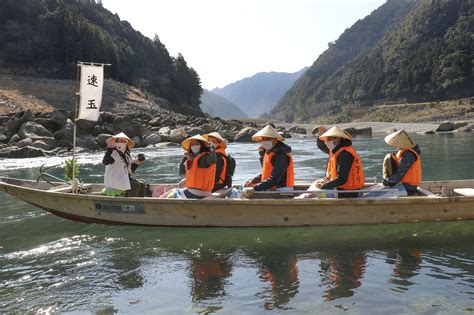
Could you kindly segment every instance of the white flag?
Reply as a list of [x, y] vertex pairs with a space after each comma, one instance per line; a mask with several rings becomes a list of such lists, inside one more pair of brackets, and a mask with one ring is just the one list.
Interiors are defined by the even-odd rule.
[[95, 66], [97, 65], [90, 65], [80, 64], [81, 68], [80, 96], [79, 113], [77, 119], [84, 119], [93, 121], [97, 121], [99, 117], [101, 103], [102, 99], [103, 83], [104, 78], [103, 71], [103, 65]]

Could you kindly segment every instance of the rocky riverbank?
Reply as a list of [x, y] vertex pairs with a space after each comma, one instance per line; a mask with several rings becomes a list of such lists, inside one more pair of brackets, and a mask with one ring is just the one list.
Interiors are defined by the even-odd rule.
[[[157, 147], [178, 146], [186, 137], [216, 131], [220, 132], [223, 137], [230, 141], [250, 141], [250, 137], [257, 131], [258, 126], [253, 123], [244, 123], [237, 120], [224, 120], [217, 118], [187, 116], [162, 110], [160, 114], [154, 115], [139, 113], [128, 113], [123, 115], [109, 112], [102, 112], [97, 122], [82, 120], [77, 120], [77, 130], [76, 145], [79, 149], [92, 150], [99, 150], [106, 146], [105, 139], [119, 132], [124, 132], [135, 141], [137, 147], [145, 147], [152, 146]], [[0, 157], [13, 158], [48, 156], [62, 154], [71, 149], [73, 145], [73, 132], [74, 126], [73, 113], [66, 110], [55, 110], [51, 112], [32, 112], [28, 110], [20, 112], [0, 115]]]
[[[125, 114], [102, 112], [97, 122], [82, 120], [77, 120], [77, 131], [76, 144], [78, 151], [85, 150], [93, 151], [105, 148], [105, 140], [116, 133], [124, 132], [135, 141], [137, 147], [153, 147], [160, 148], [179, 145], [187, 137], [217, 131], [230, 142], [251, 142], [251, 136], [268, 123], [244, 122], [237, 120], [225, 120], [218, 118], [187, 116], [163, 110], [157, 114], [135, 113], [128, 112]], [[7, 158], [19, 158], [61, 155], [71, 150], [73, 143], [74, 116], [73, 112], [61, 109], [50, 112], [33, 112], [29, 110], [25, 111], [0, 115], [0, 157]], [[376, 123], [355, 123], [339, 125], [355, 136], [360, 135], [370, 136], [374, 133], [386, 133], [404, 128], [409, 132], [434, 133], [438, 132], [469, 131], [474, 129], [472, 122], [445, 122], [440, 124]], [[286, 138], [297, 137], [309, 137], [316, 133], [318, 129], [311, 125], [291, 125], [277, 123], [276, 128]]]

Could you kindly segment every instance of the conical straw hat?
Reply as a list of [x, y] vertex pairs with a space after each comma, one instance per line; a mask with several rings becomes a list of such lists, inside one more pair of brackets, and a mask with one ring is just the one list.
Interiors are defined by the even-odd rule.
[[207, 148], [209, 145], [208, 141], [199, 134], [194, 136], [193, 136], [184, 140], [183, 140], [181, 144], [184, 150], [189, 151], [190, 151], [190, 144], [192, 140], [197, 140], [202, 142]]
[[284, 141], [284, 139], [271, 125], [267, 125], [262, 129], [252, 136], [252, 140], [255, 141], [259, 142], [262, 141], [262, 137], [274, 138], [280, 141]]
[[106, 143], [111, 146], [115, 145], [115, 141], [118, 139], [123, 139], [127, 140], [127, 145], [129, 149], [133, 148], [135, 145], [134, 141], [129, 138], [125, 133], [121, 132], [121, 133], [115, 135], [107, 139], [106, 138]]
[[409, 149], [415, 146], [416, 144], [410, 137], [404, 129], [395, 132], [385, 137], [385, 142], [389, 145], [398, 149]]
[[218, 132], [211, 132], [213, 133], [206, 134], [202, 136], [202, 137], [208, 141], [209, 141], [209, 137], [212, 137], [216, 139], [220, 142], [220, 147], [224, 148], [224, 150], [227, 146], [227, 140], [223, 138], [222, 137]]
[[336, 126], [335, 126], [324, 132], [320, 137], [319, 135], [319, 139], [323, 141], [327, 141], [327, 138], [331, 137], [336, 138], [342, 138], [350, 140], [352, 140], [352, 136], [347, 132], [340, 128]]

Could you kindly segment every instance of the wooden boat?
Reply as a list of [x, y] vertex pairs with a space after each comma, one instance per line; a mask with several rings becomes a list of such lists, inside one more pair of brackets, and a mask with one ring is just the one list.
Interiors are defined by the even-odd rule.
[[84, 192], [79, 194], [73, 193], [69, 187], [58, 188], [51, 183], [0, 177], [0, 190], [53, 214], [71, 220], [90, 223], [153, 226], [182, 226], [205, 227], [299, 226], [346, 225], [467, 220], [474, 220], [474, 180], [440, 181], [423, 182], [417, 196], [393, 198], [365, 199], [360, 198], [344, 199], [323, 198], [319, 199], [280, 199], [259, 197], [254, 199], [209, 198], [200, 200], [184, 199], [170, 199], [123, 197], [111, 197], [99, 195], [103, 186], [99, 184], [84, 184]]

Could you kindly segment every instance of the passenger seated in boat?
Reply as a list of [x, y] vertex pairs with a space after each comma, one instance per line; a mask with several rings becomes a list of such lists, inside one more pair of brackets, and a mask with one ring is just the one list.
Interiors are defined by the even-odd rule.
[[214, 187], [211, 192], [214, 192], [223, 188], [227, 188], [232, 186], [232, 177], [234, 173], [236, 163], [234, 158], [226, 153], [227, 140], [223, 139], [221, 135], [217, 132], [206, 134], [202, 137], [214, 145], [214, 147], [216, 154], [216, 171]]
[[[317, 144], [319, 149], [329, 155], [327, 164], [326, 175], [325, 177], [314, 182], [311, 186], [315, 188], [326, 189], [349, 190], [358, 190], [364, 188], [365, 178], [361, 159], [352, 145], [352, 136], [345, 131], [335, 126], [328, 130], [323, 126], [321, 126], [317, 138]], [[338, 198], [349, 198], [358, 197], [360, 193], [339, 193]]]
[[199, 134], [182, 141], [182, 146], [185, 151], [183, 158], [180, 164], [179, 173], [181, 174], [185, 174], [185, 179], [180, 182], [180, 188], [184, 183], [187, 188], [175, 190], [168, 198], [190, 198], [201, 199], [211, 195], [215, 180], [216, 166], [216, 155], [213, 144], [209, 142]]
[[398, 149], [398, 152], [389, 154], [386, 155], [383, 162], [383, 186], [393, 187], [399, 183], [402, 183], [409, 195], [415, 195], [417, 191], [417, 186], [422, 182], [422, 172], [421, 151], [419, 147], [410, 137], [405, 130], [402, 129], [385, 137], [385, 142], [391, 146]]
[[129, 196], [132, 196], [131, 192], [143, 190], [143, 192], [137, 194], [144, 196], [144, 184], [133, 179], [132, 174], [137, 168], [145, 160], [143, 155], [133, 161], [129, 150], [134, 147], [135, 143], [125, 134], [123, 132], [111, 137], [106, 140], [107, 150], [103, 159], [103, 164], [106, 165], [104, 179], [104, 185], [105, 187], [102, 192], [103, 194], [111, 196], [117, 196], [125, 193]]
[[294, 184], [294, 172], [293, 159], [291, 153], [291, 147], [283, 143], [284, 139], [270, 124], [252, 136], [252, 140], [259, 142], [263, 157], [262, 161], [262, 173], [252, 179], [248, 180], [244, 183], [244, 189], [242, 192], [242, 196], [247, 198], [251, 197], [254, 191], [260, 191], [275, 190], [284, 191], [293, 190]]

